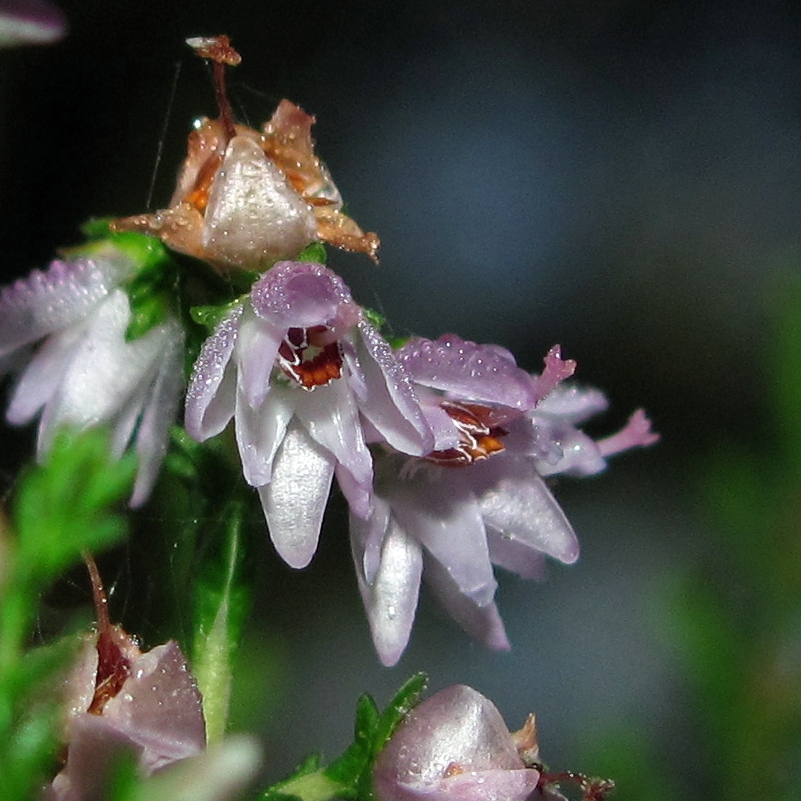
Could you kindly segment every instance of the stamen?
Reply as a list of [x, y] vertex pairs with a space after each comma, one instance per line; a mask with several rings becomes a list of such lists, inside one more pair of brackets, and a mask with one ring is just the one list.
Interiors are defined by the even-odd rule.
[[506, 448], [499, 439], [509, 433], [499, 426], [493, 426], [488, 423], [493, 411], [489, 408], [474, 404], [463, 404], [448, 401], [441, 403], [441, 408], [450, 416], [459, 434], [460, 441], [454, 448], [433, 451], [423, 458], [442, 465], [455, 467], [466, 466], [488, 458], [494, 453], [502, 452]]
[[304, 390], [310, 391], [319, 386], [324, 386], [341, 377], [342, 355], [338, 342], [320, 343], [321, 335], [328, 330], [324, 325], [307, 328], [290, 328], [279, 347], [277, 361], [281, 370]]

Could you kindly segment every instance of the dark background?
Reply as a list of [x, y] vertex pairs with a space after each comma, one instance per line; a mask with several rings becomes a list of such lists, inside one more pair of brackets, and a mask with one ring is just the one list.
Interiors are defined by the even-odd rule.
[[381, 266], [351, 254], [332, 258], [360, 301], [383, 311], [397, 331], [434, 336], [447, 331], [508, 346], [531, 371], [554, 342], [579, 363], [578, 378], [606, 389], [614, 405], [597, 431], [612, 431], [636, 406], [646, 406], [664, 439], [656, 449], [621, 457], [607, 475], [584, 482], [564, 481], [555, 488], [583, 543], [583, 559], [569, 569], [554, 567], [543, 585], [504, 579], [498, 596], [514, 647], [511, 654], [484, 654], [425, 599], [408, 654], [394, 671], [381, 668], [372, 652], [347, 553], [343, 511], [333, 508], [316, 563], [295, 575], [267, 557], [259, 616], [264, 631], [245, 645], [237, 722], [264, 730], [269, 770], [276, 777], [313, 748], [333, 754], [349, 741], [349, 713], [359, 692], [369, 689], [381, 701], [414, 670], [427, 669], [434, 687], [464, 681], [493, 698], [514, 728], [531, 709], [538, 712], [545, 758], [580, 769], [583, 746], [622, 721], [634, 721], [659, 737], [668, 759], [686, 759], [692, 776], [694, 751], [673, 650], [665, 587], [691, 563], [706, 538], [709, 514], [698, 493], [698, 476], [709, 453], [725, 441], [743, 441], [758, 448], [773, 437], [764, 405], [770, 386], [771, 300], [798, 269], [801, 117], [801, 5], [791, 2], [649, 2], [645, 0], [488, 2], [159, 2], [116, 3], [79, 0], [62, 2], [72, 33], [58, 46], [0, 52], [0, 161], [2, 273], [6, 281], [48, 261], [57, 246], [78, 242], [77, 227], [91, 215], [130, 214], [161, 206], [168, 199], [192, 118], [215, 113], [207, 70], [182, 42], [188, 35], [230, 34], [244, 61], [231, 75], [231, 94], [241, 118], [259, 124], [285, 96], [317, 116], [318, 153], [325, 159], [356, 221], [383, 238]]

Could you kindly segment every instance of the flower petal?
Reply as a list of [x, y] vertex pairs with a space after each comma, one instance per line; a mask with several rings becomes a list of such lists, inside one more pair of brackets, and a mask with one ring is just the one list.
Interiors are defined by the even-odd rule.
[[230, 311], [217, 325], [212, 335], [205, 341], [193, 368], [187, 392], [185, 412], [185, 427], [190, 436], [199, 441], [203, 441], [221, 432], [234, 414], [236, 383], [233, 370], [229, 365], [237, 338], [243, 307], [239, 305]]
[[295, 411], [297, 418], [307, 430], [312, 439], [333, 455], [339, 471], [345, 470], [353, 480], [339, 483], [354, 511], [363, 517], [367, 515], [373, 477], [372, 458], [363, 438], [357, 407], [346, 383], [341, 380], [336, 380], [324, 387], [319, 387], [311, 392], [292, 390], [297, 397]]
[[130, 505], [135, 508], [146, 501], [156, 480], [159, 469], [166, 453], [169, 428], [175, 419], [180, 400], [183, 383], [182, 361], [184, 348], [184, 331], [176, 319], [160, 326], [164, 344], [161, 353], [159, 370], [149, 391], [145, 407], [136, 436], [136, 450], [138, 457], [138, 468]]
[[15, 386], [7, 412], [7, 420], [14, 425], [21, 425], [30, 421], [45, 405], [53, 396], [69, 367], [76, 348], [84, 334], [83, 326], [75, 326], [53, 334], [41, 345], [25, 368]]
[[369, 537], [368, 524], [351, 514], [351, 541], [359, 588], [364, 604], [375, 647], [382, 664], [389, 667], [397, 663], [408, 642], [417, 606], [422, 568], [422, 553], [419, 544], [405, 534], [406, 533], [391, 519], [381, 549], [380, 565], [371, 584], [367, 581], [362, 569], [365, 544]]
[[409, 712], [376, 760], [373, 776], [376, 795], [380, 801], [408, 801], [422, 798], [449, 801], [468, 799], [472, 801], [524, 801], [535, 791], [539, 778], [538, 771], [524, 767], [511, 735], [496, 707], [477, 691], [462, 684], [441, 691], [421, 703]]
[[529, 375], [517, 366], [511, 353], [497, 345], [479, 345], [473, 342], [463, 340], [454, 334], [448, 334], [433, 341], [419, 338], [413, 339], [397, 352], [398, 357], [410, 373], [414, 382], [451, 394], [457, 398], [499, 405], [522, 411], [533, 408], [536, 401], [535, 389]]
[[383, 436], [392, 447], [409, 455], [422, 455], [431, 451], [434, 446], [433, 435], [422, 411], [407, 373], [386, 341], [374, 327], [365, 321], [359, 324], [360, 340], [357, 340], [357, 350], [366, 388], [366, 396], [361, 406], [362, 413]]
[[316, 550], [323, 516], [327, 501], [334, 470], [334, 458], [314, 441], [300, 425], [294, 423], [289, 426], [275, 458], [270, 482], [258, 489], [272, 540], [279, 554], [293, 568], [302, 568], [309, 564]]
[[471, 598], [463, 593], [452, 577], [435, 558], [427, 558], [425, 564], [425, 580], [445, 610], [464, 630], [470, 637], [489, 649], [502, 651], [511, 650], [502, 619], [494, 601], [480, 606]]
[[316, 221], [312, 210], [288, 182], [286, 177], [264, 153], [254, 139], [236, 135], [228, 144], [223, 162], [210, 189], [205, 213], [202, 241], [205, 250], [204, 257], [211, 261], [252, 270], [268, 266], [279, 259], [297, 254], [316, 237]]
[[485, 530], [479, 507], [472, 492], [466, 470], [456, 470], [430, 465], [422, 465], [415, 473], [388, 486], [380, 491], [392, 506], [395, 516], [405, 531], [423, 545], [445, 569], [461, 591], [480, 607], [491, 602], [497, 586], [489, 557]]
[[0, 47], [6, 47], [22, 45], [47, 44], [60, 40], [67, 31], [67, 22], [61, 11], [54, 5], [44, 0], [5, 0], [0, 6]]
[[19, 280], [0, 291], [0, 354], [5, 354], [23, 345], [34, 342], [49, 334], [75, 324], [89, 315], [101, 299], [122, 282], [133, 271], [133, 264], [115, 250], [100, 254], [96, 259], [82, 258], [69, 262], [54, 260], [46, 271], [33, 270], [27, 278]]
[[507, 539], [548, 555], [568, 564], [576, 561], [579, 553], [578, 540], [562, 510], [538, 474], [533, 463], [524, 457], [502, 454], [482, 464], [472, 466], [476, 471], [478, 503], [486, 524]]
[[275, 365], [275, 360], [284, 332], [256, 316], [250, 308], [246, 307], [240, 322], [236, 345], [237, 381], [238, 387], [251, 407], [256, 408], [263, 402], [270, 388], [270, 378]]
[[102, 717], [144, 749], [140, 764], [148, 773], [174, 761], [200, 753], [205, 748], [205, 725], [203, 717], [201, 696], [194, 680], [187, 668], [187, 662], [176, 642], [172, 641], [156, 647], [137, 658], [132, 666], [132, 674], [126, 681], [118, 694], [105, 703]]
[[318, 325], [325, 325], [333, 329], [336, 338], [345, 334], [347, 330], [357, 323], [361, 316], [360, 308], [353, 302], [350, 291], [340, 277], [324, 266], [315, 263], [284, 261], [278, 263], [254, 284], [251, 293], [253, 308], [258, 315], [277, 327], [285, 330], [294, 327], [306, 328]]
[[275, 387], [258, 409], [253, 409], [238, 393], [236, 403], [235, 424], [235, 432], [245, 479], [252, 486], [259, 487], [271, 481], [274, 458], [283, 440], [288, 425], [294, 414], [294, 401], [297, 396], [292, 390], [280, 387]]
[[39, 429], [39, 448], [46, 450], [56, 429], [63, 425], [85, 428], [111, 421], [143, 385], [149, 384], [156, 372], [162, 341], [157, 328], [132, 342], [125, 342], [125, 331], [130, 319], [130, 309], [127, 294], [122, 290], [114, 290], [98, 307], [87, 323], [82, 339], [74, 350], [69, 366], [58, 387], [46, 406]]

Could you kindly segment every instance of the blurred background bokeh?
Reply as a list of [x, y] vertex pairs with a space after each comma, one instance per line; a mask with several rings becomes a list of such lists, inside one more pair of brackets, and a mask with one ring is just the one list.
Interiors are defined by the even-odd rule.
[[[495, 701], [513, 728], [536, 710], [544, 758], [554, 765], [603, 772], [603, 743], [632, 735], [631, 759], [649, 738], [654, 771], [669, 772], [679, 797], [692, 797], [712, 770], [678, 628], [683, 581], [709, 562], [710, 543], [721, 542], [720, 515], [707, 488], [709, 471], [724, 447], [755, 452], [755, 472], [782, 438], [770, 407], [777, 366], [773, 311], [801, 265], [801, 5], [795, 2], [596, 0], [268, 2], [233, 0], [223, 2], [62, 0], [71, 34], [56, 46], [0, 52], [0, 250], [4, 282], [48, 261], [56, 247], [79, 242], [78, 228], [90, 215], [128, 215], [165, 205], [193, 117], [216, 114], [207, 71], [183, 43], [184, 37], [228, 32], [244, 60], [229, 78], [233, 102], [242, 119], [259, 124], [285, 96], [317, 116], [316, 141], [356, 221], [382, 236], [381, 266], [353, 254], [331, 256], [360, 301], [382, 311], [398, 334], [457, 332], [466, 339], [503, 343], [532, 371], [554, 342], [578, 362], [578, 379], [605, 389], [613, 407], [593, 432], [613, 431], [638, 406], [646, 407], [664, 440], [655, 448], [621, 456], [605, 475], [582, 481], [563, 479], [554, 488], [582, 541], [582, 559], [569, 569], [554, 565], [543, 584], [502, 577], [498, 600], [514, 647], [507, 655], [481, 651], [425, 597], [407, 654], [392, 671], [381, 667], [373, 652], [350, 565], [343, 508], [332, 507], [317, 560], [300, 574], [282, 567], [264, 540], [257, 622], [243, 649], [234, 725], [261, 731], [273, 779], [316, 748], [332, 756], [349, 742], [353, 706], [360, 691], [370, 691], [382, 703], [411, 672], [426, 670], [435, 689], [456, 682], [471, 684]], [[7, 479], [31, 432], [7, 432], [3, 466]]]

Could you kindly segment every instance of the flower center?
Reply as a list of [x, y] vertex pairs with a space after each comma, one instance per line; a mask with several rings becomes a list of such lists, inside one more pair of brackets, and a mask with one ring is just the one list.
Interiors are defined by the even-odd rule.
[[305, 390], [310, 391], [319, 386], [325, 386], [341, 376], [342, 356], [338, 341], [328, 342], [324, 335], [329, 329], [323, 325], [306, 328], [289, 328], [279, 348], [277, 359], [278, 365], [283, 372]]
[[442, 465], [457, 467], [466, 466], [478, 461], [486, 459], [493, 454], [505, 450], [501, 438], [508, 433], [505, 429], [490, 424], [489, 420], [492, 410], [480, 405], [446, 401], [439, 405], [452, 420], [459, 434], [459, 444], [453, 448], [430, 452], [424, 458]]

